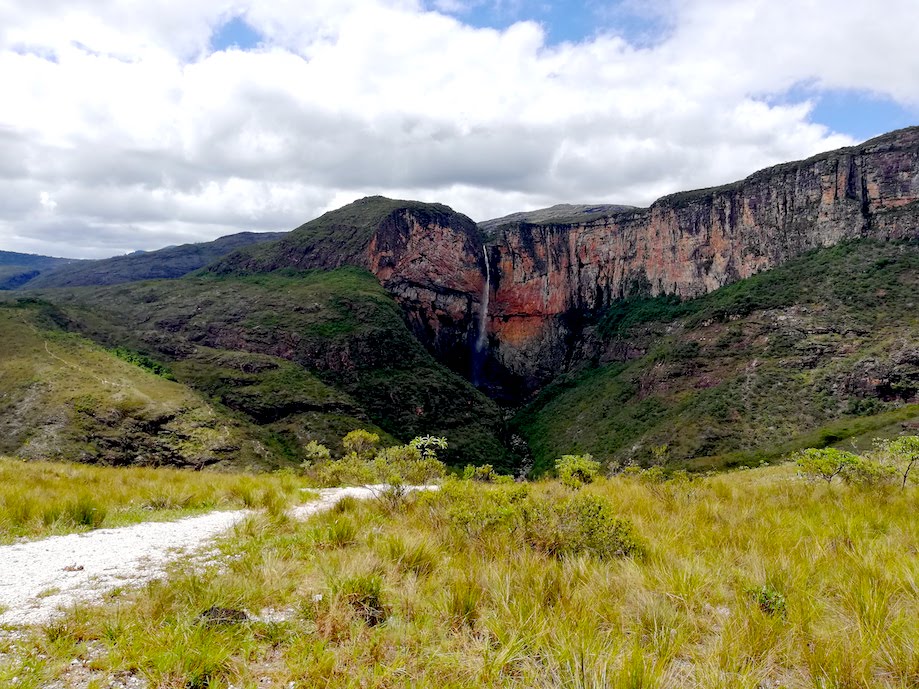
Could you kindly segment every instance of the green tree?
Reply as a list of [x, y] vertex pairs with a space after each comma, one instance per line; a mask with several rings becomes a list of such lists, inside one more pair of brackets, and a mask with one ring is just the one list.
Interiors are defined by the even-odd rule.
[[903, 436], [887, 443], [884, 448], [887, 451], [889, 459], [902, 479], [901, 487], [905, 488], [911, 471], [919, 462], [919, 436]]
[[843, 473], [846, 469], [859, 463], [861, 458], [852, 453], [832, 448], [826, 448], [820, 449], [810, 448], [800, 451], [795, 455], [796, 463], [803, 474], [810, 479], [820, 479], [826, 481], [829, 485], [835, 477]]
[[417, 449], [421, 452], [422, 458], [429, 460], [437, 460], [437, 451], [447, 449], [448, 445], [446, 439], [442, 437], [428, 436], [419, 436], [410, 441], [409, 445]]
[[586, 484], [592, 483], [600, 471], [600, 463], [594, 460], [590, 454], [583, 455], [565, 455], [556, 461], [555, 468], [561, 482], [566, 486], [572, 489], [576, 489]]

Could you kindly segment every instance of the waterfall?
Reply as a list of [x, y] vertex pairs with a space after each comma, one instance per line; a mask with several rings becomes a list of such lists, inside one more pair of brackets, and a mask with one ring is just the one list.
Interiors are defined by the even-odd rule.
[[481, 383], [481, 375], [488, 343], [488, 335], [487, 331], [490, 294], [490, 268], [487, 248], [483, 245], [483, 253], [485, 261], [485, 272], [486, 278], [481, 297], [478, 315], [478, 331], [472, 353], [472, 362], [471, 373], [472, 383], [477, 386]]
[[487, 248], [483, 245], [483, 253], [485, 261], [486, 275], [486, 279], [481, 298], [478, 323], [479, 329], [478, 335], [475, 346], [476, 352], [482, 352], [486, 348], [488, 340], [487, 335], [487, 320], [490, 296], [490, 269]]

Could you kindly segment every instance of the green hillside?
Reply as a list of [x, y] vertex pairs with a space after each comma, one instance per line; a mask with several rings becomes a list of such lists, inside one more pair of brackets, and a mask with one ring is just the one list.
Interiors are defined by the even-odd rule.
[[455, 463], [487, 461], [508, 468], [510, 461], [501, 440], [503, 421], [498, 407], [457, 375], [436, 362], [406, 328], [399, 307], [370, 274], [355, 268], [336, 270], [261, 274], [244, 277], [199, 277], [96, 288], [45, 291], [37, 294], [57, 306], [64, 326], [111, 348], [123, 347], [165, 364], [176, 379], [209, 396], [213, 402], [270, 432], [272, 450], [298, 462], [303, 443], [313, 439], [334, 447], [345, 433], [358, 427], [377, 428], [403, 441], [425, 433], [446, 436], [451, 444], [445, 459]]
[[168, 465], [198, 468], [213, 465], [243, 468], [269, 468], [279, 464], [279, 458], [259, 443], [254, 426], [227, 416], [200, 395], [183, 385], [124, 358], [76, 334], [59, 329], [60, 314], [47, 304], [29, 299], [0, 303], [0, 331], [5, 354], [0, 359], [0, 454], [10, 454], [33, 459], [62, 459], [109, 464]]
[[[597, 323], [593, 336], [596, 359], [555, 380], [539, 397], [517, 415], [514, 424], [531, 445], [539, 472], [561, 453], [590, 452], [603, 461], [648, 463], [654, 447], [668, 446], [663, 455], [668, 461], [699, 467], [752, 463], [775, 458], [799, 446], [832, 444], [870, 432], [896, 432], [919, 415], [919, 314], [919, 247], [914, 243], [884, 243], [861, 241], [815, 251], [785, 265], [691, 301], [681, 302], [671, 298], [635, 300], [616, 305]], [[630, 350], [641, 353], [636, 359], [624, 354]]]
[[74, 265], [82, 262], [72, 259], [57, 258], [39, 255], [5, 251], [0, 251], [0, 290], [8, 290], [15, 289], [29, 282], [45, 272], [68, 265]]
[[390, 199], [382, 196], [372, 196], [360, 199], [341, 208], [330, 211], [296, 228], [278, 242], [245, 248], [231, 254], [209, 266], [208, 271], [217, 274], [231, 274], [272, 271], [282, 268], [335, 268], [347, 265], [366, 266], [365, 252], [374, 234], [394, 212], [405, 210], [411, 211], [417, 219], [442, 225], [465, 224], [467, 230], [477, 232], [475, 223], [442, 204]]

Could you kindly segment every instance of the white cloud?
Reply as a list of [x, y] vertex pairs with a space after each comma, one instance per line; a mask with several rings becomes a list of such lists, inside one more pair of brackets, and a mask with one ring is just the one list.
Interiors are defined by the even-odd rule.
[[[833, 89], [865, 89], [919, 107], [918, 4], [911, 0], [889, 0], [883, 12], [858, 3], [835, 0], [670, 0], [666, 4], [668, 33], [652, 44], [636, 46], [619, 36], [605, 35], [577, 44], [547, 45], [542, 26], [522, 21], [503, 31], [473, 28], [411, 0], [311, 0], [309, 13], [296, 0], [197, 0], [146, 2], [131, 0], [44, 0], [40, 5], [14, 0], [0, 8], [0, 215], [0, 249], [101, 256], [252, 229], [286, 229], [364, 194], [379, 193], [446, 202], [477, 219], [563, 201], [645, 204], [667, 192], [731, 181], [764, 166], [852, 143], [851, 138], [809, 121], [811, 104], [768, 105], [768, 98], [802, 82]], [[259, 50], [208, 53], [212, 32], [233, 16], [240, 16], [266, 39]]]

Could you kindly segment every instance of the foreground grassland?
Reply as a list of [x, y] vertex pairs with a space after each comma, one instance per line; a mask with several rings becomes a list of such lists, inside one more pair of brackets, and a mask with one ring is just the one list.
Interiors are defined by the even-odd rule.
[[0, 651], [13, 661], [0, 674], [0, 685], [17, 677], [17, 687], [108, 685], [109, 677], [140, 677], [151, 687], [665, 687], [916, 687], [919, 683], [919, 492], [916, 487], [875, 489], [807, 483], [786, 466], [743, 471], [710, 478], [652, 483], [632, 476], [603, 480], [575, 493], [551, 481], [529, 485], [492, 485], [448, 480], [442, 491], [400, 499], [342, 503], [336, 510], [303, 523], [268, 517], [251, 520], [223, 545], [225, 558], [204, 571], [178, 566], [169, 580], [115, 596], [105, 607], [75, 609], [63, 620], [17, 640], [0, 641]]
[[172, 519], [216, 509], [265, 507], [277, 512], [291, 502], [303, 500], [303, 481], [287, 473], [254, 475], [191, 472], [164, 468], [116, 468], [64, 463], [28, 462], [0, 456], [0, 545], [22, 537], [35, 538], [50, 535], [87, 531], [95, 528], [120, 526], [143, 521]]

